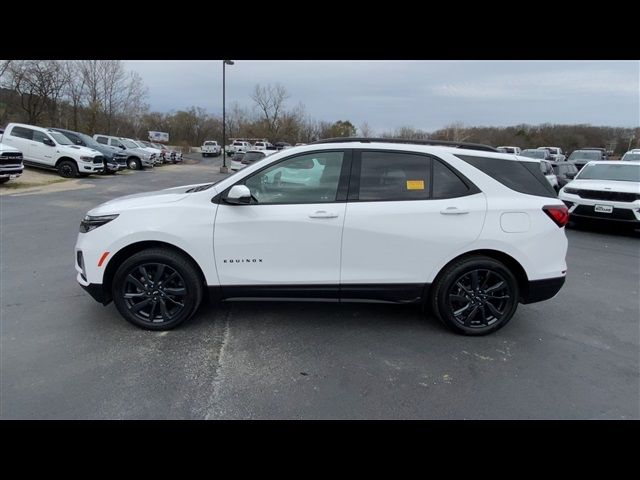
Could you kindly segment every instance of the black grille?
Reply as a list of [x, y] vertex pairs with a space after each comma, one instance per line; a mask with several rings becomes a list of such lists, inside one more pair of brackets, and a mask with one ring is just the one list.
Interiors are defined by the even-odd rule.
[[631, 209], [624, 209], [614, 208], [612, 213], [595, 212], [594, 206], [580, 205], [571, 213], [575, 215], [604, 219], [617, 220], [626, 220], [637, 221], [636, 217]]
[[2, 156], [4, 157], [0, 157], [0, 165], [20, 165], [22, 162], [22, 156], [9, 158]]
[[22, 153], [18, 152], [4, 152], [0, 154], [0, 158], [7, 158], [22, 159], [23, 156]]
[[95, 158], [94, 156], [93, 163], [96, 164], [103, 164], [104, 162], [104, 157], [102, 156], [96, 156]]
[[640, 194], [632, 193], [620, 192], [606, 191], [584, 190], [579, 190], [578, 194], [581, 198], [597, 200], [603, 200], [623, 202], [633, 202], [640, 198]]

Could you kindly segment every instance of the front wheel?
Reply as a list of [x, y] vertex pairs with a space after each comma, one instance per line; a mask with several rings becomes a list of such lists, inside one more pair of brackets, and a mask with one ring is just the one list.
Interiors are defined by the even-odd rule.
[[78, 176], [78, 169], [76, 163], [72, 161], [68, 160], [64, 160], [60, 162], [57, 168], [59, 175], [64, 178], [73, 178]]
[[139, 170], [141, 167], [140, 161], [138, 159], [132, 158], [127, 161], [128, 168], [134, 170]]
[[135, 254], [122, 263], [115, 273], [112, 291], [113, 298], [117, 309], [126, 320], [139, 327], [151, 330], [170, 330], [191, 317], [197, 309], [202, 299], [203, 286], [199, 275], [192, 262], [179, 253], [164, 249], [148, 249]]
[[474, 256], [461, 259], [447, 267], [439, 276], [434, 287], [432, 298], [432, 310], [444, 324], [457, 333], [476, 336], [489, 334], [505, 326], [515, 313], [519, 299], [518, 283], [514, 275], [504, 264], [490, 257]]

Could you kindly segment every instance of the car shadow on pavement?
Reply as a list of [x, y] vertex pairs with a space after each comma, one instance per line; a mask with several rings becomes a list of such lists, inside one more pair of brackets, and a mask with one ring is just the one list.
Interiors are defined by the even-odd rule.
[[566, 228], [573, 230], [605, 235], [634, 238], [640, 238], [640, 228], [635, 228], [635, 229], [628, 225], [611, 222], [603, 222], [584, 220], [581, 219], [578, 223], [573, 219]]

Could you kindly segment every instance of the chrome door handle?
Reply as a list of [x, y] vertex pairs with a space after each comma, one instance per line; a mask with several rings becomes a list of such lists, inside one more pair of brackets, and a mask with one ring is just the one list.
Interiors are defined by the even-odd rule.
[[309, 215], [309, 218], [337, 218], [338, 214], [332, 212], [328, 212], [323, 210], [319, 210]]
[[469, 210], [460, 209], [456, 207], [449, 207], [445, 209], [440, 211], [441, 214], [448, 215], [455, 215], [468, 214]]

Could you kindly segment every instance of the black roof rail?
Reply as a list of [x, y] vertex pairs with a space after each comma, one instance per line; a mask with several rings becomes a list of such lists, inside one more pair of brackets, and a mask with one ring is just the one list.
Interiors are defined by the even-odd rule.
[[451, 141], [431, 140], [418, 140], [395, 138], [376, 138], [354, 137], [337, 137], [333, 138], [324, 139], [309, 143], [310, 144], [343, 143], [343, 142], [380, 143], [400, 143], [426, 145], [443, 146], [493, 152], [497, 152], [499, 153], [497, 149], [488, 145], [472, 143]]

